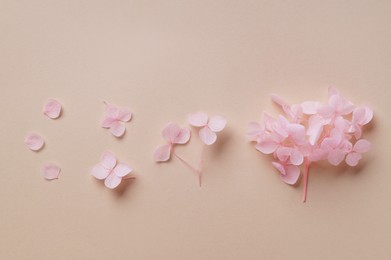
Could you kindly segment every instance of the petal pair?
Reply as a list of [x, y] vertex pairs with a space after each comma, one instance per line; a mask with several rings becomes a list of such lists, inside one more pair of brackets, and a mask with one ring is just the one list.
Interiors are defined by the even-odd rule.
[[199, 132], [199, 136], [203, 143], [207, 145], [211, 145], [212, 144], [216, 141], [217, 137], [216, 133], [222, 131], [225, 127], [227, 123], [226, 119], [224, 117], [217, 115], [209, 119], [208, 115], [204, 113], [198, 112], [191, 114], [188, 116], [188, 120], [189, 124], [195, 127], [201, 127], [200, 131]]
[[122, 178], [126, 176], [132, 172], [132, 168], [126, 164], [122, 163], [117, 164], [117, 160], [113, 154], [109, 152], [105, 152], [101, 157], [100, 162], [92, 168], [91, 173], [94, 177], [100, 180], [105, 180], [104, 184], [108, 188], [113, 189], [117, 187], [121, 182]]
[[158, 162], [164, 162], [169, 160], [171, 156], [171, 154], [172, 148], [174, 144], [185, 144], [190, 140], [191, 132], [190, 134], [190, 129], [186, 128], [180, 128], [178, 124], [174, 123], [168, 123], [170, 124], [166, 125], [162, 131], [162, 136], [167, 142], [167, 144], [162, 145], [157, 148], [154, 153], [154, 160]]
[[346, 156], [346, 163], [350, 166], [357, 166], [362, 157], [362, 154], [370, 150], [372, 146], [370, 142], [364, 139], [359, 139], [354, 145], [351, 152]]
[[129, 108], [125, 107], [121, 108], [111, 104], [105, 102], [106, 106], [106, 113], [102, 121], [101, 122], [101, 127], [110, 129], [110, 131], [114, 136], [119, 137], [123, 136], [126, 130], [125, 126], [122, 122], [127, 122], [131, 120], [132, 116], [132, 114]]

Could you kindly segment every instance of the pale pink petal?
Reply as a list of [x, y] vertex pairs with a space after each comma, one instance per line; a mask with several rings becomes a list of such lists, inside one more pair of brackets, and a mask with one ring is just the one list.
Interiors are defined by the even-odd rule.
[[208, 117], [207, 114], [200, 112], [195, 112], [197, 113], [190, 114], [188, 117], [188, 123], [193, 126], [197, 127], [201, 127], [207, 125], [208, 121]]
[[199, 132], [199, 136], [202, 141], [203, 142], [207, 145], [211, 145], [212, 144], [216, 141], [217, 137], [216, 133], [211, 130], [208, 126], [204, 126]]
[[270, 154], [274, 152], [275, 152], [279, 145], [279, 144], [275, 142], [275, 141], [270, 138], [264, 138], [257, 143], [256, 148], [259, 151], [265, 154]]
[[304, 159], [304, 158], [300, 151], [296, 149], [292, 149], [290, 157], [290, 162], [294, 165], [301, 165], [303, 163]]
[[114, 119], [118, 119], [119, 113], [120, 113], [120, 109], [116, 106], [112, 104], [108, 103], [104, 101], [104, 102], [106, 105], [106, 116]]
[[278, 149], [276, 151], [276, 155], [279, 160], [283, 162], [287, 160], [288, 160], [288, 159], [291, 155], [292, 151], [292, 148], [288, 147], [278, 147]]
[[272, 162], [272, 164], [282, 175], [286, 175], [285, 169], [284, 166], [279, 163], [275, 162]]
[[273, 93], [271, 94], [270, 94], [272, 101], [281, 106], [281, 107], [285, 106], [289, 106], [289, 104], [284, 101], [279, 95]]
[[358, 165], [359, 162], [362, 157], [362, 155], [358, 153], [354, 152], [350, 153], [349, 153], [346, 158], [346, 163], [350, 166], [354, 167], [354, 166]]
[[117, 162], [116, 158], [113, 154], [109, 152], [104, 152], [106, 153], [103, 153], [100, 160], [100, 164], [105, 168], [111, 170], [114, 168]]
[[34, 151], [38, 151], [39, 150], [44, 146], [44, 141], [42, 137], [39, 134], [35, 133], [31, 133], [26, 137], [24, 141], [28, 148]]
[[247, 133], [248, 137], [250, 141], [257, 141], [264, 133], [264, 126], [261, 126], [259, 123], [255, 122], [250, 122], [249, 125], [249, 131]]
[[368, 123], [372, 120], [373, 116], [373, 110], [367, 107], [364, 107], [365, 111], [365, 115], [364, 120], [360, 123], [363, 125], [367, 124]]
[[123, 163], [118, 163], [113, 170], [114, 174], [115, 174], [119, 177], [123, 177], [131, 173], [132, 172], [132, 168], [129, 166]]
[[318, 109], [321, 105], [319, 102], [309, 101], [305, 102], [304, 101], [301, 105], [302, 110], [304, 114], [311, 115], [316, 114]]
[[179, 144], [183, 144], [187, 143], [190, 139], [191, 133], [189, 128], [181, 128], [177, 136], [174, 138], [173, 143]]
[[113, 173], [111, 174], [106, 178], [104, 183], [107, 188], [113, 189], [117, 187], [121, 182], [122, 178], [117, 176], [117, 175]]
[[111, 125], [110, 127], [110, 131], [114, 136], [119, 137], [123, 136], [126, 130], [126, 129], [123, 123], [118, 121], [114, 121]]
[[170, 159], [171, 151], [172, 146], [169, 144], [164, 144], [166, 145], [162, 145], [157, 148], [154, 153], [154, 160], [157, 162], [164, 162], [169, 160]]
[[61, 170], [59, 166], [53, 163], [48, 163], [44, 165], [42, 169], [43, 177], [48, 180], [58, 179], [59, 175]]
[[62, 108], [60, 103], [56, 100], [51, 98], [45, 102], [43, 109], [43, 113], [49, 117], [49, 118], [54, 119], [58, 118], [61, 114], [61, 112]]
[[214, 116], [209, 120], [208, 125], [211, 130], [215, 132], [219, 132], [223, 130], [225, 127], [227, 123], [227, 121], [224, 117], [217, 115], [215, 116]]
[[286, 174], [285, 175], [281, 174], [280, 176], [285, 183], [292, 185], [296, 183], [300, 175], [300, 170], [298, 166], [290, 165], [284, 167], [285, 169]]
[[104, 167], [100, 164], [96, 165], [92, 168], [91, 173], [94, 177], [100, 180], [102, 180], [106, 178], [110, 174], [111, 170]]
[[363, 120], [364, 122], [365, 115], [366, 111], [365, 113], [365, 108], [361, 107], [357, 107], [353, 112], [352, 121], [354, 123], [358, 123], [360, 124]]
[[110, 128], [113, 124], [113, 123], [117, 121], [118, 120], [107, 116], [105, 116], [101, 122], [101, 127], [104, 128]]
[[353, 147], [353, 151], [359, 153], [364, 153], [370, 150], [372, 146], [372, 144], [368, 141], [364, 139], [360, 139], [355, 143]]
[[289, 135], [293, 140], [296, 144], [302, 144], [306, 141], [305, 139], [306, 135], [305, 131], [306, 131], [304, 126], [299, 124], [289, 124], [286, 129]]
[[336, 149], [338, 150], [331, 150], [328, 155], [328, 160], [330, 163], [331, 164], [335, 166], [339, 165], [345, 158], [345, 153], [340, 150]]
[[175, 139], [176, 139], [180, 132], [180, 130], [179, 126], [175, 123], [168, 123], [170, 124], [166, 125], [162, 132], [162, 135], [165, 140], [171, 143], [173, 143]]
[[276, 119], [266, 112], [264, 112], [263, 115], [265, 126], [266, 129], [268, 130], [272, 130], [272, 128], [273, 124], [277, 121]]
[[126, 122], [130, 121], [132, 117], [132, 113], [130, 109], [126, 107], [124, 107], [119, 109], [118, 119], [121, 121]]
[[308, 128], [306, 133], [309, 137], [309, 141], [311, 145], [315, 145], [319, 139], [320, 136], [323, 130], [323, 124], [322, 120], [318, 115], [310, 116]]

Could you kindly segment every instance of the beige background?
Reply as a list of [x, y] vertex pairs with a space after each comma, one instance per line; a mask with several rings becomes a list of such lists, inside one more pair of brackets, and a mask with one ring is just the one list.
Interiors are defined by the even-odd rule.
[[[36, 1], [0, 0], [0, 100], [1, 118], [0, 139], [1, 175], [0, 202], [0, 259], [391, 259], [390, 145], [391, 51], [391, 1], [209, 1]], [[262, 156], [245, 140], [247, 122], [260, 118], [264, 109], [276, 115], [279, 111], [271, 104], [268, 94], [275, 91], [292, 102], [316, 99], [325, 101], [329, 84], [335, 86], [355, 103], [373, 106], [376, 120], [366, 136], [375, 146], [357, 170], [313, 167], [310, 178], [308, 203], [301, 204], [302, 185], [291, 187], [281, 182], [268, 157]], [[206, 166], [203, 187], [199, 189], [195, 176], [177, 160], [163, 165], [155, 165], [151, 153], [161, 143], [160, 130], [169, 120], [185, 124], [185, 114], [199, 110], [225, 115], [229, 122], [217, 144], [205, 150]], [[106, 148], [134, 167], [137, 179], [115, 191], [108, 190], [88, 174]], [[98, 126], [104, 111], [103, 100], [131, 107], [135, 115], [124, 138], [120, 141]], [[42, 104], [50, 96], [62, 101], [64, 112], [62, 119], [52, 121], [41, 114]], [[22, 140], [29, 131], [37, 131], [45, 137], [47, 145], [39, 154], [27, 150]], [[47, 160], [57, 161], [63, 168], [59, 181], [47, 182], [41, 176], [40, 167]], [[190, 144], [177, 150], [195, 163], [201, 147], [198, 138], [193, 138]]]

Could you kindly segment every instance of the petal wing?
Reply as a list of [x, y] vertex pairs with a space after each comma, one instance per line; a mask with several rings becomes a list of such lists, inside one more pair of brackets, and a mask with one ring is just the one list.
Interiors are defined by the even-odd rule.
[[203, 143], [207, 144], [205, 145], [210, 145], [214, 143], [216, 141], [217, 137], [216, 133], [211, 130], [208, 126], [206, 126], [199, 130], [199, 136]]
[[190, 114], [188, 117], [188, 123], [193, 126], [197, 127], [201, 127], [207, 125], [208, 121], [208, 117], [207, 114], [200, 112], [195, 112], [197, 113]]
[[164, 144], [166, 145], [162, 145], [157, 148], [154, 153], [154, 160], [157, 162], [164, 162], [169, 160], [170, 159], [171, 151], [171, 145], [169, 144]]
[[211, 130], [215, 132], [219, 132], [223, 130], [225, 127], [227, 123], [227, 121], [224, 117], [217, 115], [215, 116], [214, 116], [209, 120], [208, 125]]
[[121, 182], [122, 178], [117, 176], [117, 175], [113, 173], [111, 174], [106, 178], [104, 183], [107, 188], [113, 189], [117, 187]]
[[118, 163], [114, 169], [113, 170], [114, 173], [119, 177], [123, 177], [131, 173], [132, 172], [132, 168], [126, 164], [122, 163]]
[[97, 179], [101, 180], [105, 179], [109, 175], [111, 170], [104, 167], [100, 164], [98, 164], [93, 167], [91, 171], [91, 175], [92, 175]]

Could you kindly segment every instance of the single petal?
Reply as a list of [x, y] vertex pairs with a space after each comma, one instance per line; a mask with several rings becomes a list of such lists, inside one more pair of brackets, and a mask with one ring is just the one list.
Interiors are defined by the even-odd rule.
[[365, 111], [365, 116], [362, 122], [360, 123], [363, 125], [367, 124], [368, 123], [372, 120], [373, 116], [373, 110], [367, 107], [364, 107]]
[[309, 101], [305, 102], [304, 101], [301, 105], [302, 110], [304, 114], [311, 115], [316, 114], [318, 109], [321, 105], [319, 102]]
[[123, 177], [127, 175], [132, 172], [132, 168], [126, 164], [122, 163], [118, 163], [113, 170], [114, 174], [115, 174], [119, 177]]
[[283, 162], [287, 160], [288, 160], [288, 159], [291, 155], [293, 149], [289, 147], [285, 147], [281, 146], [276, 149], [276, 155], [279, 160]]
[[287, 130], [289, 135], [293, 140], [296, 144], [302, 144], [306, 142], [305, 138], [306, 136], [306, 130], [304, 126], [299, 124], [290, 124], [287, 126]]
[[106, 179], [109, 174], [110, 174], [111, 170], [104, 167], [100, 164], [98, 164], [93, 167], [91, 171], [91, 175], [92, 175], [96, 178], [100, 180]]
[[164, 144], [166, 145], [162, 145], [157, 148], [154, 153], [154, 160], [157, 162], [164, 162], [169, 160], [170, 159], [171, 151], [172, 146], [169, 144]]
[[303, 163], [304, 159], [303, 155], [302, 154], [299, 150], [295, 149], [292, 149], [290, 157], [290, 162], [294, 165], [301, 165]]
[[181, 128], [177, 136], [174, 138], [173, 143], [179, 144], [183, 144], [187, 143], [190, 139], [191, 133], [189, 128]]
[[306, 133], [309, 137], [309, 141], [311, 145], [315, 145], [315, 143], [317, 143], [321, 134], [323, 130], [323, 123], [321, 117], [317, 116], [319, 115], [315, 115], [310, 117], [308, 126], [307, 133]]
[[270, 154], [274, 152], [275, 152], [279, 145], [278, 143], [277, 143], [269, 137], [261, 140], [257, 143], [256, 148], [259, 151], [265, 154]]
[[179, 126], [175, 123], [168, 123], [170, 124], [166, 125], [162, 131], [162, 135], [165, 140], [171, 143], [173, 143], [175, 139], [176, 139], [180, 132], [180, 130]]
[[284, 166], [279, 163], [275, 162], [272, 162], [272, 164], [282, 175], [286, 175], [285, 169]]
[[59, 175], [61, 170], [59, 166], [53, 163], [46, 163], [43, 167], [42, 169], [43, 177], [48, 180], [58, 179]]
[[227, 121], [224, 117], [217, 115], [215, 116], [214, 116], [209, 120], [208, 125], [211, 130], [215, 132], [219, 132], [223, 130], [225, 127], [227, 123]]
[[360, 139], [355, 143], [353, 147], [353, 151], [359, 153], [364, 153], [370, 150], [372, 146], [372, 144], [368, 141], [364, 139]]
[[204, 126], [199, 132], [199, 136], [202, 141], [203, 142], [207, 145], [211, 145], [212, 144], [216, 141], [217, 137], [216, 133], [211, 130], [208, 126]]
[[123, 123], [122, 123], [118, 121], [114, 121], [110, 127], [110, 131], [114, 136], [119, 137], [123, 136], [126, 130], [126, 129]]
[[328, 160], [330, 163], [331, 164], [335, 166], [339, 165], [345, 158], [345, 153], [340, 150], [336, 149], [337, 150], [331, 150], [328, 155]]
[[132, 117], [132, 113], [130, 109], [131, 108], [125, 107], [119, 109], [118, 119], [121, 121], [126, 122], [130, 121]]
[[101, 122], [101, 127], [104, 128], [110, 128], [113, 124], [113, 123], [117, 121], [118, 120], [107, 116], [105, 116]]
[[270, 95], [270, 96], [273, 102], [281, 106], [281, 107], [285, 106], [289, 106], [289, 104], [282, 99], [279, 95], [273, 93], [271, 94]]
[[121, 182], [122, 178], [117, 176], [117, 175], [113, 173], [111, 174], [106, 178], [104, 183], [107, 188], [113, 189], [117, 187]]
[[104, 102], [106, 106], [106, 116], [114, 119], [118, 119], [119, 113], [120, 113], [120, 109], [116, 106], [112, 104], [108, 103], [104, 101]]
[[24, 141], [28, 148], [34, 151], [38, 151], [39, 150], [44, 146], [44, 141], [42, 137], [39, 134], [35, 133], [31, 133], [26, 137]]
[[256, 141], [263, 136], [263, 135], [265, 131], [264, 126], [261, 126], [259, 123], [255, 122], [250, 122], [249, 125], [249, 129], [247, 133], [247, 135], [250, 141]]
[[201, 127], [207, 125], [208, 121], [208, 117], [207, 114], [200, 112], [195, 112], [197, 113], [190, 114], [188, 117], [188, 123], [193, 126], [197, 127]]
[[286, 174], [284, 175], [280, 175], [283, 181], [288, 184], [292, 185], [296, 183], [300, 175], [300, 170], [298, 166], [292, 165], [288, 165], [284, 167], [285, 169]]
[[104, 152], [106, 153], [103, 153], [100, 160], [100, 164], [105, 168], [111, 170], [114, 168], [117, 162], [116, 158], [113, 154], [109, 152]]
[[61, 112], [62, 108], [60, 103], [56, 100], [51, 98], [45, 102], [43, 109], [43, 113], [49, 117], [49, 118], [54, 119], [58, 118], [61, 114]]
[[358, 153], [354, 152], [350, 153], [349, 153], [346, 158], [346, 163], [350, 166], [354, 167], [354, 166], [358, 165], [359, 162], [362, 157], [362, 155]]

